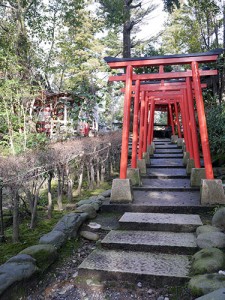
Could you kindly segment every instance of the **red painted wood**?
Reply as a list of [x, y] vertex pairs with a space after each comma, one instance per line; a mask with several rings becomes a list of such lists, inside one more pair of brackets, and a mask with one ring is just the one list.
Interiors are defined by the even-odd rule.
[[177, 104], [177, 102], [174, 103], [175, 107], [176, 120], [178, 132], [178, 137], [181, 138], [182, 137], [180, 125], [179, 116]]
[[132, 78], [132, 74], [133, 70], [132, 66], [128, 66], [127, 68], [126, 77], [126, 89], [124, 103], [124, 114], [123, 121], [122, 142], [121, 151], [120, 172], [120, 179], [126, 179], [127, 175], [128, 155], [129, 132], [130, 120], [130, 116], [131, 98]]
[[170, 126], [171, 126], [171, 121], [170, 114], [169, 105], [167, 105], [167, 125]]
[[145, 107], [144, 122], [144, 134], [143, 149], [143, 153], [146, 153], [147, 151], [147, 141], [148, 125], [148, 119], [149, 107], [149, 103], [147, 94], [145, 92]]
[[186, 118], [185, 121], [186, 119], [187, 129], [187, 134], [188, 138], [189, 148], [190, 159], [193, 159], [194, 158], [193, 151], [193, 146], [191, 130], [190, 118], [188, 104], [187, 94], [187, 90], [185, 90], [184, 93], [184, 110]]
[[192, 93], [191, 81], [190, 78], [188, 78], [186, 79], [187, 89], [188, 105], [189, 109], [191, 125], [192, 129], [192, 133], [193, 151], [195, 166], [195, 168], [201, 168], [200, 158], [198, 141], [197, 128], [195, 116], [194, 105], [194, 101]]
[[[184, 83], [165, 83], [164, 85], [158, 84], [145, 84], [140, 86], [140, 91], [176, 91], [180, 91], [184, 89], [186, 89], [186, 82]], [[201, 84], [201, 87], [202, 89], [207, 87], [207, 84]], [[132, 90], [134, 93], [135, 89], [135, 86], [132, 86]], [[125, 88], [122, 88], [121, 91], [123, 93], [125, 92]]]
[[[159, 79], [157, 80], [168, 79], [174, 79], [181, 78], [192, 77], [192, 73], [188, 71], [184, 72], [168, 72], [160, 74], [159, 73], [145, 74], [133, 74], [133, 80], [138, 80], [142, 81], [149, 80], [154, 80]], [[218, 74], [217, 70], [200, 70], [200, 76], [211, 76], [216, 75]], [[111, 81], [125, 81], [126, 79], [126, 75], [120, 75], [122, 76], [115, 75], [117, 76], [110, 76], [108, 80]]]
[[150, 130], [151, 128], [150, 133], [150, 141], [149, 145], [153, 142], [154, 128], [154, 121], [155, 105], [155, 101], [156, 100], [152, 99], [151, 104], [150, 119], [151, 126]]
[[142, 158], [143, 150], [143, 137], [144, 121], [145, 105], [145, 92], [142, 92], [141, 95], [141, 111], [140, 120], [139, 137], [139, 144], [138, 159], [142, 159], [143, 157]]
[[170, 118], [170, 123], [172, 127], [172, 134], [175, 135], [174, 121], [173, 118], [172, 110], [171, 103], [169, 103]]
[[200, 134], [202, 147], [204, 161], [206, 176], [207, 179], [214, 179], [211, 157], [209, 143], [207, 127], [203, 98], [201, 89], [200, 84], [200, 77], [198, 63], [196, 62], [192, 62], [192, 66], [193, 80], [194, 85], [195, 95], [197, 110], [199, 125]]
[[132, 153], [131, 168], [137, 168], [137, 155], [138, 137], [138, 120], [139, 110], [140, 92], [140, 82], [138, 79], [135, 84], [135, 89], [134, 108], [133, 125], [133, 129], [132, 148]]
[[150, 145], [151, 143], [151, 105], [152, 107], [151, 102], [151, 97], [149, 100], [149, 104], [148, 108], [150, 113], [149, 114], [148, 130], [147, 145]]
[[151, 96], [163, 98], [167, 98], [166, 99], [170, 97], [176, 96], [180, 96], [183, 95], [183, 90], [185, 89], [178, 91], [155, 91], [147, 92], [148, 95]]
[[181, 115], [183, 127], [184, 138], [186, 147], [186, 152], [189, 152], [189, 143], [187, 131], [187, 126], [185, 114], [184, 112], [184, 108], [183, 97], [181, 97], [180, 105], [181, 111]]
[[191, 57], [173, 58], [169, 58], [153, 59], [125, 61], [115, 62], [109, 62], [108, 64], [112, 69], [116, 69], [126, 67], [130, 65], [134, 67], [154, 66], [159, 65], [173, 65], [186, 64], [190, 64], [193, 62], [198, 62], [202, 63], [207, 62], [212, 62], [217, 60], [218, 56], [219, 55], [211, 55], [207, 56], [201, 56]]

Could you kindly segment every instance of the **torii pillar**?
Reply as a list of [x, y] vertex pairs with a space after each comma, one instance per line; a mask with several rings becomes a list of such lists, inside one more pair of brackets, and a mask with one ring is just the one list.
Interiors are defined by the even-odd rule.
[[131, 180], [127, 178], [128, 153], [129, 139], [130, 116], [131, 101], [132, 83], [132, 79], [133, 67], [129, 64], [126, 69], [126, 85], [125, 89], [124, 110], [123, 126], [122, 137], [121, 158], [120, 165], [120, 179], [113, 179], [111, 198], [111, 202], [121, 203], [128, 202], [133, 202], [133, 193]]

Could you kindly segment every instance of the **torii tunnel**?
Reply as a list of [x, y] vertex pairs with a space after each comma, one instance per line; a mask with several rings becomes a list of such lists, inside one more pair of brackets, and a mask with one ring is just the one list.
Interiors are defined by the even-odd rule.
[[[160, 109], [166, 109], [168, 113], [168, 123], [172, 128], [172, 133], [175, 134], [175, 125], [179, 138], [184, 138], [186, 146], [186, 151], [190, 153], [190, 158], [193, 159], [195, 168], [201, 168], [198, 135], [199, 131], [200, 137], [206, 177], [206, 179], [214, 179], [208, 136], [203, 97], [202, 92], [202, 88], [206, 87], [206, 84], [201, 84], [201, 77], [217, 75], [217, 70], [202, 70], [198, 68], [200, 63], [207, 63], [216, 62], [222, 51], [220, 48], [209, 52], [151, 57], [131, 58], [122, 59], [110, 57], [106, 57], [105, 60], [112, 69], [124, 69], [125, 73], [121, 75], [110, 76], [109, 81], [121, 81], [125, 82], [124, 115], [123, 124], [120, 170], [120, 179], [127, 179], [128, 156], [129, 136], [131, 117], [131, 106], [132, 98], [134, 98], [133, 117], [133, 130], [132, 149], [131, 168], [137, 168], [137, 159], [142, 159], [148, 147], [153, 142], [154, 124], [154, 112]], [[169, 65], [189, 65], [190, 70], [175, 72], [165, 72], [164, 67]], [[159, 73], [149, 73], [135, 74], [135, 68], [154, 67], [159, 67]], [[195, 115], [195, 105], [197, 110], [197, 122]]]

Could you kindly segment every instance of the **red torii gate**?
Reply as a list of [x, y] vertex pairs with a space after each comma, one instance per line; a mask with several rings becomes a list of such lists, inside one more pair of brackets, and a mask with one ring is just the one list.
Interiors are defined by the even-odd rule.
[[[217, 70], [199, 70], [199, 63], [213, 62], [217, 60], [218, 56], [222, 51], [219, 49], [210, 52], [178, 55], [171, 55], [159, 57], [149, 57], [121, 59], [108, 57], [104, 59], [112, 69], [126, 69], [126, 73], [123, 75], [110, 76], [109, 81], [125, 81], [125, 87], [124, 116], [123, 128], [120, 173], [120, 179], [127, 179], [128, 151], [129, 130], [130, 118], [130, 112], [132, 91], [134, 90], [135, 94], [134, 107], [134, 120], [133, 131], [134, 131], [132, 152], [133, 156], [132, 163], [135, 167], [135, 153], [137, 148], [138, 128], [138, 117], [140, 97], [141, 96], [141, 108], [140, 128], [144, 123], [144, 140], [142, 141], [143, 134], [139, 134], [139, 148], [143, 141], [144, 143], [143, 149], [146, 150], [146, 142], [150, 143], [153, 137], [152, 129], [154, 124], [154, 119], [155, 101], [149, 105], [146, 99], [149, 97], [161, 97], [166, 100], [169, 107], [170, 114], [172, 117], [171, 101], [177, 99], [174, 103], [179, 103], [183, 114], [182, 119], [184, 128], [184, 132], [187, 148], [190, 152], [190, 157], [194, 157], [195, 167], [200, 169], [200, 163], [198, 147], [197, 132], [194, 114], [194, 97], [196, 102], [201, 141], [205, 168], [206, 176], [207, 179], [213, 179], [214, 178], [211, 160], [203, 99], [202, 94], [202, 87], [200, 81], [200, 76], [209, 76], [217, 74]], [[132, 72], [135, 67], [144, 67], [146, 66], [159, 66], [159, 73], [143, 74], [136, 74]], [[183, 72], [164, 72], [164, 66], [169, 65], [182, 65], [187, 64], [191, 65], [191, 69]], [[161, 93], [155, 91], [153, 85], [151, 90], [147, 85], [141, 85], [141, 81], [148, 81], [151, 80], [161, 80], [162, 84]], [[179, 84], [176, 91], [175, 85], [163, 82], [169, 79], [185, 79], [184, 83]], [[147, 124], [146, 120], [150, 106], [151, 104], [148, 134], [147, 131]], [[177, 105], [174, 105], [175, 112], [177, 116]], [[133, 80], [136, 83], [134, 88], [132, 84]], [[170, 89], [172, 91], [171, 95], [167, 94]], [[192, 94], [192, 85], [194, 89], [194, 96]], [[150, 93], [146, 98], [146, 92]]]

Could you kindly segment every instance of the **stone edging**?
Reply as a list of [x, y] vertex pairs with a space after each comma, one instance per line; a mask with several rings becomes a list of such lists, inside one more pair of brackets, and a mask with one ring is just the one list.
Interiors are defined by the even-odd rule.
[[19, 254], [9, 259], [7, 262], [0, 266], [0, 296], [12, 285], [17, 282], [28, 279], [38, 272], [42, 273], [55, 261], [58, 256], [57, 250], [65, 244], [68, 239], [75, 238], [81, 225], [88, 219], [95, 218], [100, 207], [105, 199], [111, 195], [111, 190], [107, 190], [97, 196], [93, 196], [88, 199], [82, 200], [77, 203], [75, 211], [67, 214], [61, 218], [51, 231], [40, 238], [39, 244], [31, 246], [22, 250]]
[[[225, 291], [225, 255], [224, 251], [225, 247], [225, 206], [216, 211], [212, 219], [212, 225], [205, 225], [198, 227], [196, 231], [197, 237], [197, 246], [201, 249], [192, 257], [192, 265], [191, 269], [192, 273], [192, 277], [188, 285], [191, 292], [193, 296], [203, 296], [195, 299], [204, 300], [217, 299], [224, 299], [224, 295], [220, 298], [221, 290], [224, 294]], [[211, 299], [211, 292], [213, 296]]]

